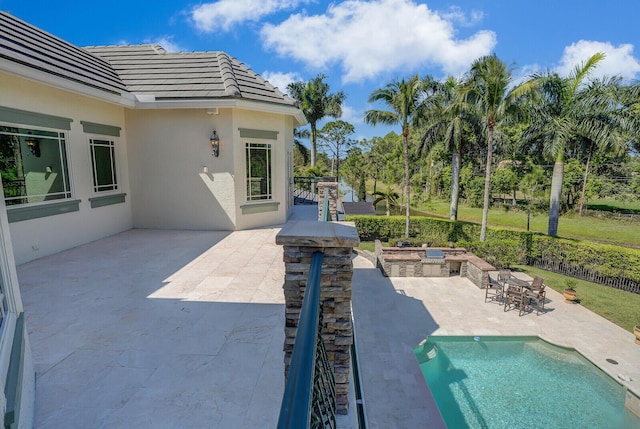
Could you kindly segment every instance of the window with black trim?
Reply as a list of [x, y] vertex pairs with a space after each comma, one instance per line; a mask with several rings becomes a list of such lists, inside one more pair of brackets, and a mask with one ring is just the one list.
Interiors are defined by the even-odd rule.
[[271, 144], [250, 143], [246, 143], [246, 168], [247, 190], [247, 201], [272, 200], [271, 156]]
[[6, 205], [17, 205], [71, 198], [71, 189], [65, 140], [65, 133], [58, 131], [51, 131], [0, 125], [0, 173], [2, 177]]
[[114, 191], [118, 190], [118, 186], [116, 170], [115, 142], [111, 140], [98, 139], [92, 138], [90, 142], [91, 157], [93, 174], [93, 192], [98, 193], [108, 191]]

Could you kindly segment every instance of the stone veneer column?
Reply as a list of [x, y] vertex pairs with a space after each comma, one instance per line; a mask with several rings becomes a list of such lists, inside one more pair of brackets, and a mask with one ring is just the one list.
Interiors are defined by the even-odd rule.
[[328, 193], [329, 199], [329, 210], [331, 215], [331, 219], [337, 220], [337, 210], [338, 188], [338, 182], [318, 182], [318, 194], [319, 198], [318, 203], [318, 220], [322, 220], [323, 214], [323, 206], [324, 208], [323, 200], [324, 196]]
[[321, 281], [320, 301], [323, 316], [321, 330], [329, 360], [334, 371], [336, 386], [336, 411], [341, 414], [347, 414], [349, 405], [348, 395], [349, 391], [350, 347], [353, 341], [351, 310], [351, 293], [353, 268], [352, 261], [352, 249], [360, 243], [356, 228], [352, 223], [342, 222], [297, 221], [299, 222], [288, 222], [276, 237], [276, 243], [284, 247], [285, 276], [284, 287], [285, 301], [285, 341], [284, 345], [285, 379], [288, 374], [305, 289], [313, 253], [317, 251], [324, 251]]

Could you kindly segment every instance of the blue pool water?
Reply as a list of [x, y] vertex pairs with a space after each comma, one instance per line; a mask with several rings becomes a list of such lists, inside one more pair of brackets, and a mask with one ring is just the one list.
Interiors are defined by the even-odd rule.
[[416, 348], [414, 352], [447, 426], [451, 428], [625, 428], [640, 428], [640, 420], [624, 407], [625, 389], [577, 352], [552, 345], [536, 337], [439, 337], [433, 336]]

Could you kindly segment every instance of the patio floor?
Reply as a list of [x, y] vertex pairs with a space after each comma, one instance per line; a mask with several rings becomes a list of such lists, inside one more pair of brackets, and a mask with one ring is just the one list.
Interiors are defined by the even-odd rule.
[[[270, 428], [276, 425], [283, 389], [284, 310], [282, 288], [284, 273], [281, 248], [274, 243], [279, 227], [247, 231], [221, 232], [132, 230], [18, 266], [18, 273], [36, 371], [36, 428]], [[504, 313], [499, 305], [484, 302], [484, 293], [465, 279], [385, 278], [363, 257], [354, 258], [353, 304], [362, 383], [369, 428], [442, 427], [437, 410], [432, 403], [411, 349], [429, 334], [502, 335], [542, 335], [549, 340], [576, 347], [602, 368], [640, 380], [640, 347], [634, 344], [632, 335], [577, 305], [564, 304], [559, 294], [551, 293], [546, 314], [518, 317], [516, 310]], [[340, 428], [353, 428], [353, 414], [340, 420]], [[294, 218], [313, 216], [309, 208], [302, 208]], [[568, 337], [559, 330], [564, 324], [571, 330]], [[614, 358], [620, 364], [614, 367], [603, 359]]]

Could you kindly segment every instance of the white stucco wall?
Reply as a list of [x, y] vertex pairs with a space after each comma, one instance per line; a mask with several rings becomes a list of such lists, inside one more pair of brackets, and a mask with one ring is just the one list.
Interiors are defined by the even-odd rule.
[[[169, 109], [163, 110], [130, 110], [126, 113], [129, 143], [129, 162], [132, 192], [136, 196], [133, 200], [133, 212], [134, 226], [138, 228], [225, 230], [235, 230], [234, 179], [230, 168], [233, 164], [233, 152], [229, 150], [230, 112], [221, 108], [218, 115], [208, 115], [205, 109]], [[214, 127], [221, 139], [220, 157], [213, 157], [209, 139]]]
[[[208, 114], [206, 109], [127, 110], [126, 115], [129, 155], [129, 166], [131, 181], [134, 227], [141, 228], [223, 230], [244, 229], [285, 223], [288, 214], [287, 151], [291, 151], [293, 135], [292, 119], [283, 115], [235, 109], [219, 108], [217, 114]], [[245, 139], [240, 138], [239, 128], [277, 132], [277, 140], [252, 139], [259, 143], [272, 143], [273, 159], [272, 169], [274, 201], [279, 202], [277, 210], [243, 215], [243, 207], [246, 203], [245, 158]], [[219, 157], [213, 157], [209, 139], [214, 128], [217, 132], [221, 141]]]
[[[16, 263], [20, 264], [28, 261], [120, 232], [132, 228], [131, 197], [127, 165], [127, 134], [124, 119], [124, 108], [119, 106], [54, 88], [13, 76], [0, 73], [0, 105], [7, 107], [44, 114], [64, 117], [72, 119], [70, 131], [65, 131], [73, 199], [81, 199], [79, 211], [12, 223], [10, 225]], [[127, 193], [126, 202], [92, 209], [88, 198], [97, 196], [92, 192], [92, 171], [89, 147], [89, 136], [84, 133], [81, 121], [87, 121], [121, 128], [120, 137], [115, 137], [118, 175], [120, 188], [118, 192]]]
[[[287, 156], [292, 149], [293, 141], [293, 133], [292, 118], [280, 115], [240, 110], [234, 116], [233, 120], [235, 164], [235, 169], [243, 182], [236, 189], [236, 197], [238, 204], [238, 219], [237, 223], [238, 229], [247, 229], [264, 226], [285, 224], [288, 213], [288, 195], [289, 191], [288, 182], [289, 178]], [[263, 202], [247, 202], [245, 175], [246, 152], [245, 147], [247, 142], [272, 144], [272, 174], [273, 200], [264, 203], [278, 202], [277, 211], [266, 211], [255, 213], [243, 213], [243, 209], [253, 205], [259, 207]], [[249, 129], [261, 131], [277, 131], [277, 140], [273, 140], [254, 138], [241, 138], [239, 129]]]

